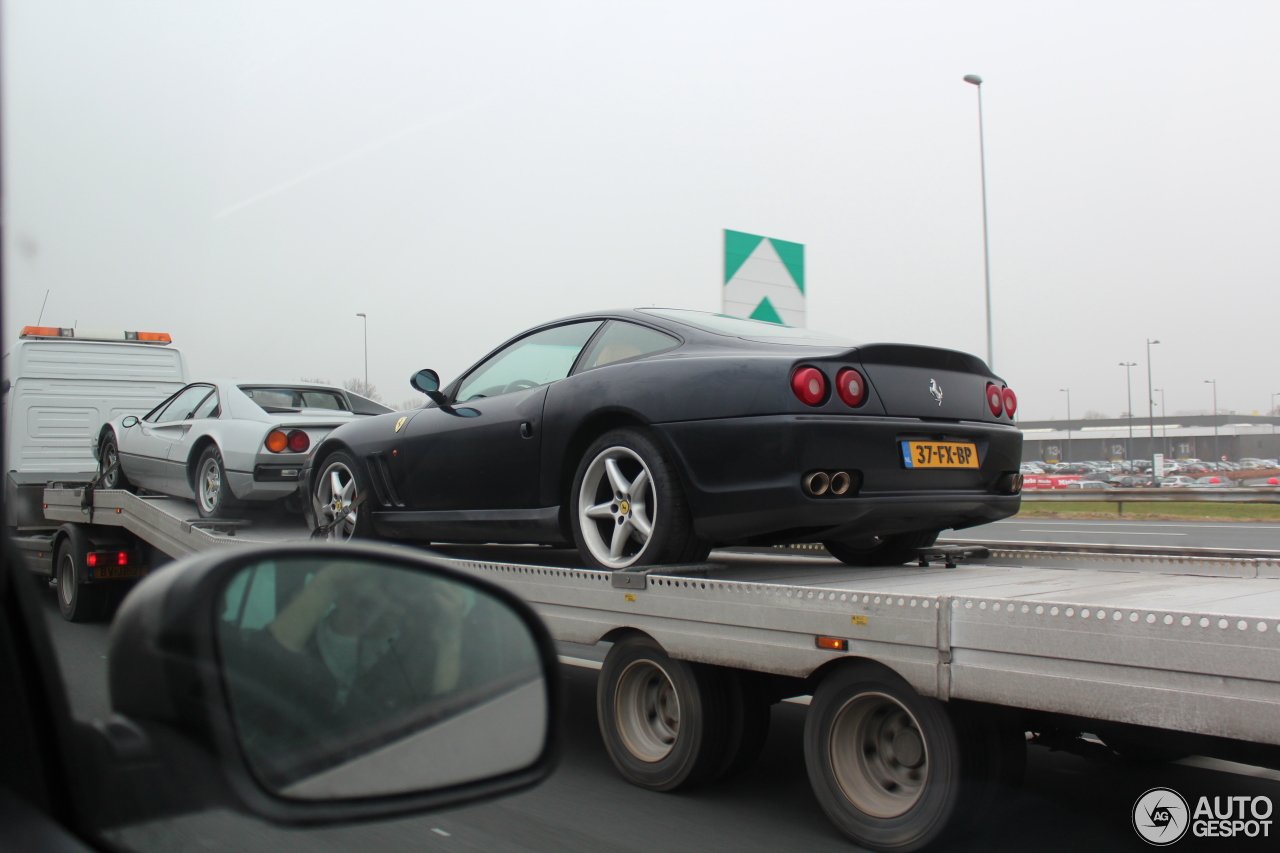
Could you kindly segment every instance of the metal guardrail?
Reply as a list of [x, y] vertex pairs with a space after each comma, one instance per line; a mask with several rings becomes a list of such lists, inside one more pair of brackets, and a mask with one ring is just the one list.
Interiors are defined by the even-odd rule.
[[1280, 487], [1218, 488], [1159, 487], [1155, 488], [1056, 489], [1027, 489], [1022, 492], [1022, 502], [1107, 502], [1111, 503], [1178, 502], [1241, 503], [1280, 503]]

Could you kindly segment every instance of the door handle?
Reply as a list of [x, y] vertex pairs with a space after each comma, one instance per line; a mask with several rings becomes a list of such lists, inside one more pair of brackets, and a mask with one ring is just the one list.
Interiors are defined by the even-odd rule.
[[533, 437], [533, 425], [529, 422], [522, 422], [520, 425], [520, 433], [523, 438], [528, 439]]

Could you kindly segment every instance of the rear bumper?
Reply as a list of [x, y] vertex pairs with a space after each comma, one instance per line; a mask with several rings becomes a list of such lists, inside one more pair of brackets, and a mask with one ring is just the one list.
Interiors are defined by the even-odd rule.
[[[716, 543], [850, 539], [915, 530], [961, 528], [1005, 518], [1018, 512], [1020, 495], [998, 494], [997, 482], [1004, 473], [1019, 471], [1022, 435], [1016, 426], [869, 416], [779, 415], [654, 425], [678, 459], [698, 534]], [[903, 464], [899, 441], [910, 439], [969, 441], [977, 445], [979, 469], [909, 469]], [[860, 472], [861, 488], [843, 497], [812, 498], [801, 489], [801, 474], [815, 470]]]

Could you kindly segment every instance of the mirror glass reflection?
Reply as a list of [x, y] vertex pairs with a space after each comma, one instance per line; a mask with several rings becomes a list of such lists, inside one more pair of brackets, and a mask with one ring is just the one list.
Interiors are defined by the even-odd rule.
[[233, 577], [224, 592], [218, 634], [224, 681], [243, 755], [261, 784], [279, 796], [302, 799], [346, 799], [433, 790], [522, 769], [532, 764], [543, 750], [547, 727], [547, 692], [534, 638], [522, 620], [507, 605], [466, 582], [368, 558], [340, 559], [318, 555], [265, 561], [248, 566]]

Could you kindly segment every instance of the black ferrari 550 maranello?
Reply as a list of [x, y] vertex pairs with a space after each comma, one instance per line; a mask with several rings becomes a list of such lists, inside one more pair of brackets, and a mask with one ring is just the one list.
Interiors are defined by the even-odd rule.
[[538, 326], [501, 345], [441, 391], [436, 373], [423, 369], [410, 381], [432, 401], [419, 410], [374, 417], [340, 426], [319, 445], [304, 471], [312, 526], [333, 539], [365, 536], [426, 542], [574, 543], [588, 565], [605, 569], [700, 561], [714, 545], [819, 542], [852, 566], [905, 563], [945, 529], [970, 527], [1012, 515], [1019, 509], [1021, 433], [1012, 423], [1017, 397], [979, 358], [952, 350], [894, 344], [860, 344], [796, 328], [685, 310], [645, 308], [574, 316]]

